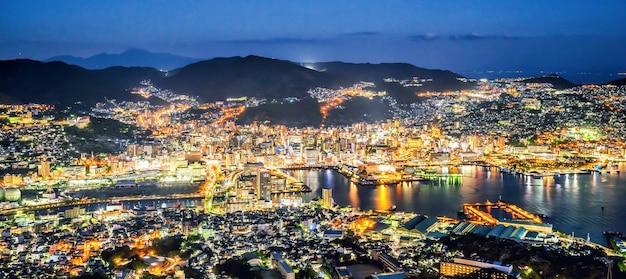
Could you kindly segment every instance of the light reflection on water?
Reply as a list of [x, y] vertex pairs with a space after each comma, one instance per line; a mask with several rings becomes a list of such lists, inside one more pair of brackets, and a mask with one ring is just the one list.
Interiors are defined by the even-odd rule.
[[348, 205], [366, 210], [373, 209], [387, 209], [393, 205], [397, 206], [398, 210], [415, 212], [435, 216], [445, 215], [455, 218], [458, 210], [462, 209], [462, 204], [502, 199], [518, 205], [531, 212], [550, 216], [545, 221], [553, 224], [557, 230], [583, 237], [590, 233], [592, 241], [607, 245], [601, 231], [612, 230], [626, 232], [626, 206], [623, 201], [626, 197], [626, 172], [606, 174], [565, 174], [535, 178], [502, 173], [496, 168], [491, 168], [472, 166], [461, 166], [462, 180], [458, 181], [450, 180], [416, 182], [374, 187], [356, 185], [337, 172], [325, 170], [318, 171], [308, 170], [294, 171], [295, 177], [300, 177], [313, 191], [303, 195], [305, 201], [320, 195], [323, 187], [332, 188], [334, 201], [340, 205]]

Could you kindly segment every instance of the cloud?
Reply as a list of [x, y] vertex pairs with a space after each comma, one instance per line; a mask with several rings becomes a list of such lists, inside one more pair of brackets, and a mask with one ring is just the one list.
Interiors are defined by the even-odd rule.
[[358, 32], [346, 33], [342, 34], [342, 36], [347, 37], [369, 37], [376, 36], [380, 34], [380, 32], [372, 31], [360, 31], [362, 32]]
[[363, 31], [359, 32], [344, 33], [335, 36], [327, 37], [286, 37], [270, 38], [248, 39], [231, 40], [223, 41], [222, 42], [237, 44], [322, 44], [333, 43], [345, 39], [355, 38], [374, 37], [380, 35], [381, 33], [373, 31]]
[[329, 43], [335, 40], [334, 39], [324, 38], [307, 38], [287, 37], [282, 38], [276, 38], [256, 39], [252, 39], [234, 40], [224, 41], [224, 42], [236, 44], [312, 44]]
[[440, 39], [440, 37], [438, 34], [432, 33], [425, 33], [427, 34], [422, 34], [414, 35], [407, 37], [411, 40], [418, 41], [428, 41]]
[[519, 39], [520, 37], [513, 36], [507, 35], [483, 35], [476, 33], [466, 33], [468, 34], [463, 34], [451, 35], [447, 38], [450, 40], [457, 41], [473, 41], [480, 40], [499, 39], [504, 39], [508, 40], [513, 39]]
[[499, 40], [497, 39], [505, 40], [520, 39], [524, 37], [508, 35], [482, 35], [477, 33], [455, 34], [445, 36], [434, 33], [426, 33], [424, 34], [420, 34], [408, 36], [407, 39], [414, 41], [432, 41], [439, 40], [462, 41], [467, 41], [490, 40]]

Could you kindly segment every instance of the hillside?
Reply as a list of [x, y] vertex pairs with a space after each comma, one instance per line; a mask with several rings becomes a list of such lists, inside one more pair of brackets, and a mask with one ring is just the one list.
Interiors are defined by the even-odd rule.
[[423, 91], [440, 91], [457, 90], [461, 88], [468, 88], [472, 85], [458, 80], [461, 76], [450, 71], [442, 70], [426, 69], [418, 67], [405, 63], [382, 63], [378, 64], [362, 63], [358, 64], [339, 62], [325, 62], [323, 63], [307, 63], [320, 71], [338, 76], [355, 81], [373, 81], [378, 85], [386, 78], [393, 78], [401, 80], [406, 80], [415, 78], [422, 79], [432, 79], [432, 81], [425, 82], [416, 90]]
[[[166, 73], [149, 67], [112, 67], [100, 70], [90, 70], [61, 62], [42, 62], [30, 60], [20, 60], [0, 61], [0, 102], [23, 103], [33, 102], [69, 106], [80, 101], [87, 106], [106, 99], [129, 100], [145, 100], [137, 95], [129, 94], [129, 89], [138, 86], [141, 80], [150, 79], [159, 88], [171, 90], [176, 93], [198, 96], [204, 101], [224, 100], [230, 97], [246, 96], [269, 100], [290, 97], [307, 98], [309, 89], [320, 87], [335, 89], [351, 86], [360, 81], [375, 82], [375, 91], [385, 91], [401, 104], [419, 102], [416, 92], [432, 90], [440, 91], [470, 88], [475, 84], [460, 81], [457, 74], [447, 71], [425, 69], [402, 63], [370, 64], [355, 64], [339, 62], [317, 63], [310, 65], [302, 65], [288, 61], [254, 56], [241, 57], [220, 58], [194, 63]], [[346, 103], [346, 111], [338, 112], [338, 115], [368, 114], [363, 106]], [[266, 117], [275, 118], [275, 114], [264, 113]], [[407, 87], [405, 81], [418, 83]], [[249, 113], [250, 119], [256, 118]], [[384, 80], [391, 77], [391, 82]]]
[[[452, 91], [472, 88], [475, 84], [463, 82], [457, 79], [463, 77], [448, 70], [438, 70], [421, 68], [407, 63], [385, 63], [377, 64], [363, 63], [359, 64], [339, 62], [325, 62], [323, 63], [305, 63], [322, 72], [334, 75], [344, 80], [348, 80], [353, 82], [364, 81], [368, 81], [375, 82], [378, 91], [386, 91], [400, 102], [405, 103], [416, 102], [420, 100], [415, 96], [415, 92], [434, 91]], [[415, 78], [418, 80], [428, 80], [421, 83], [420, 87], [404, 87], [397, 83], [390, 83], [383, 81], [387, 78], [393, 78], [399, 80], [411, 80]]]
[[0, 61], [0, 93], [9, 96], [19, 102], [26, 103], [30, 102], [60, 105], [70, 105], [77, 101], [81, 101], [87, 103], [92, 103], [103, 98], [105, 96], [113, 98], [118, 97], [121, 89], [116, 87], [111, 83], [98, 77], [88, 70], [80, 67], [66, 64], [62, 62], [54, 62], [46, 63], [30, 60], [12, 60], [10, 61]]
[[626, 84], [626, 78], [621, 78], [623, 79], [614, 80], [612, 81], [607, 83], [607, 84], [619, 86], [625, 86]]
[[267, 104], [255, 107], [249, 108], [238, 118], [237, 123], [240, 124], [249, 124], [253, 122], [261, 122], [268, 121], [273, 124], [277, 124], [289, 126], [319, 126], [322, 122], [322, 117], [319, 105], [316, 100], [310, 98], [306, 98], [299, 102], [280, 104]]
[[337, 87], [341, 85], [350, 85], [351, 81], [341, 81], [333, 76], [302, 67], [289, 61], [266, 58], [255, 56], [218, 58], [192, 64], [177, 70], [175, 74], [157, 82], [157, 86], [170, 89], [179, 92], [200, 97], [206, 101], [223, 100], [227, 98], [245, 96], [271, 99], [289, 97], [306, 97], [309, 89], [317, 87]]
[[117, 86], [125, 89], [130, 88], [137, 87], [140, 81], [148, 79], [151, 80], [157, 80], [162, 79], [166, 74], [153, 68], [145, 67], [127, 67], [117, 66], [101, 70], [95, 70], [91, 71], [99, 78], [109, 81]]
[[[317, 87], [323, 87], [335, 89], [350, 86], [360, 81], [370, 81], [375, 82], [377, 91], [386, 91], [402, 103], [410, 103], [420, 101], [414, 93], [425, 91], [436, 91], [459, 90], [473, 87], [474, 83], [466, 83], [456, 79], [462, 76], [449, 71], [425, 69], [402, 63], [364, 64], [358, 64], [339, 62], [315, 63], [305, 63], [297, 64], [289, 61], [266, 58], [255, 56], [220, 58], [195, 63], [171, 72], [169, 77], [157, 82], [158, 86], [187, 94], [199, 96], [207, 101], [222, 100], [230, 97], [249, 96], [268, 99], [290, 97], [306, 97], [309, 89]], [[417, 87], [404, 87], [397, 83], [388, 83], [383, 80], [390, 77], [397, 79], [412, 79], [416, 77], [430, 80]]]
[[159, 71], [149, 68], [132, 68], [116, 67], [103, 70], [93, 71], [61, 62], [50, 62], [46, 63], [32, 60], [10, 60], [8, 61], [0, 61], [0, 97], [14, 103], [43, 103], [67, 106], [79, 101], [85, 104], [90, 105], [107, 98], [112, 99], [135, 100], [141, 97], [129, 94], [127, 89], [137, 85], [141, 79], [159, 78], [163, 75]]

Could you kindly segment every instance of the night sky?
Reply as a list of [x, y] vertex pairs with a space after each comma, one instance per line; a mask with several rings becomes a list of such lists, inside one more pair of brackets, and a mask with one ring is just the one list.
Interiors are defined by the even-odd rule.
[[139, 48], [154, 52], [167, 52], [187, 57], [207, 58], [253, 54], [297, 61], [403, 62], [423, 67], [448, 69], [463, 73], [491, 70], [555, 71], [616, 73], [626, 71], [626, 1], [379, 1], [127, 1], [37, 1], [0, 0], [0, 59], [30, 58], [43, 59], [58, 55], [90, 56], [101, 52], [118, 53], [130, 48]]

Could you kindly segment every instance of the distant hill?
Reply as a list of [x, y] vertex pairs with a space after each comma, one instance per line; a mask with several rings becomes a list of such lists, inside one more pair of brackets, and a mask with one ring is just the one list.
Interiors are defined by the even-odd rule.
[[[386, 91], [402, 103], [409, 103], [419, 101], [415, 93], [423, 91], [442, 91], [472, 88], [475, 84], [462, 82], [457, 79], [460, 75], [447, 71], [425, 69], [402, 63], [364, 64], [356, 64], [340, 62], [314, 63], [294, 63], [289, 61], [266, 58], [256, 56], [220, 58], [195, 63], [171, 72], [169, 76], [157, 83], [160, 87], [199, 96], [205, 100], [222, 100], [229, 97], [250, 96], [263, 98], [306, 97], [308, 90], [317, 87], [323, 87], [335, 89], [350, 86], [360, 81], [375, 81], [377, 91]], [[387, 83], [383, 80], [390, 77], [400, 79], [411, 79], [415, 77], [433, 80], [424, 83], [422, 87], [404, 87], [396, 83]]]
[[116, 54], [102, 53], [85, 58], [66, 55], [62, 56], [57, 56], [44, 60], [44, 62], [62, 61], [68, 64], [80, 66], [87, 69], [103, 69], [116, 66], [134, 67], [138, 66], [143, 67], [152, 67], [157, 69], [168, 70], [179, 68], [192, 63], [199, 61], [200, 59], [178, 56], [167, 53], [152, 53], [147, 51], [136, 49], [130, 49], [122, 53]]
[[623, 79], [614, 80], [610, 82], [606, 83], [607, 84], [619, 86], [625, 86], [626, 84], [626, 78], [621, 78]]
[[304, 97], [308, 96], [307, 91], [312, 88], [319, 87], [335, 87], [350, 84], [350, 81], [342, 81], [335, 76], [302, 67], [289, 61], [253, 56], [245, 57], [217, 58], [192, 64], [175, 71], [175, 73], [157, 82], [157, 86], [200, 97], [206, 101], [223, 100], [227, 98], [244, 96], [265, 98]]
[[549, 83], [553, 85], [555, 89], [565, 89], [574, 87], [577, 86], [566, 79], [565, 79], [557, 75], [547, 75], [545, 76], [529, 78], [522, 81], [528, 83]]
[[[457, 74], [447, 71], [425, 69], [402, 63], [368, 64], [356, 64], [339, 62], [317, 63], [313, 65], [305, 65], [288, 61], [255, 56], [219, 58], [194, 63], [166, 73], [150, 67], [124, 67], [118, 66], [95, 70], [91, 70], [61, 62], [42, 62], [30, 60], [20, 60], [0, 61], [0, 102], [25, 103], [30, 102], [69, 106], [79, 102], [87, 106], [106, 99], [129, 100], [146, 100], [140, 96], [130, 94], [129, 89], [138, 86], [141, 80], [150, 79], [157, 87], [178, 93], [199, 96], [202, 101], [224, 100], [230, 97], [246, 96], [269, 100], [296, 97], [302, 100], [293, 104], [268, 104], [246, 110], [240, 119], [245, 122], [269, 120], [273, 123], [283, 123], [288, 125], [321, 123], [322, 119], [317, 101], [310, 98], [307, 92], [311, 88], [322, 87], [336, 89], [350, 86], [360, 81], [370, 81], [375, 83], [377, 91], [385, 91], [400, 103], [411, 103], [420, 101], [415, 92], [431, 90], [439, 91], [472, 88], [474, 84], [460, 81]], [[351, 119], [370, 121], [384, 119], [389, 108], [389, 103], [380, 99], [354, 98], [336, 110], [332, 110], [323, 122], [329, 125], [340, 125]], [[398, 80], [418, 80], [423, 86], [405, 87], [397, 81], [385, 82], [386, 77]], [[147, 99], [158, 105], [154, 99]]]
[[138, 85], [138, 82], [144, 79], [161, 78], [164, 74], [152, 68], [133, 68], [115, 67], [98, 71], [89, 70], [73, 65], [69, 65], [63, 62], [50, 62], [46, 63], [32, 60], [9, 60], [0, 62], [0, 97], [9, 98], [8, 102], [15, 103], [44, 103], [58, 105], [70, 105], [79, 101], [85, 104], [90, 105], [105, 98], [127, 100], [138, 100], [143, 97], [129, 94], [128, 89]]
[[[420, 101], [414, 93], [429, 91], [452, 91], [473, 88], [475, 84], [463, 82], [457, 79], [463, 77], [450, 71], [420, 68], [410, 64], [404, 63], [382, 63], [378, 64], [362, 63], [357, 64], [341, 62], [324, 62], [322, 63], [304, 63], [308, 66], [311, 66], [320, 71], [337, 76], [343, 80], [350, 81], [353, 83], [360, 81], [368, 81], [375, 82], [377, 91], [387, 91], [393, 97], [402, 103], [410, 103]], [[404, 87], [396, 83], [387, 83], [383, 80], [387, 78], [394, 78], [400, 80], [423, 79], [432, 81], [421, 82], [422, 86], [416, 87]]]

